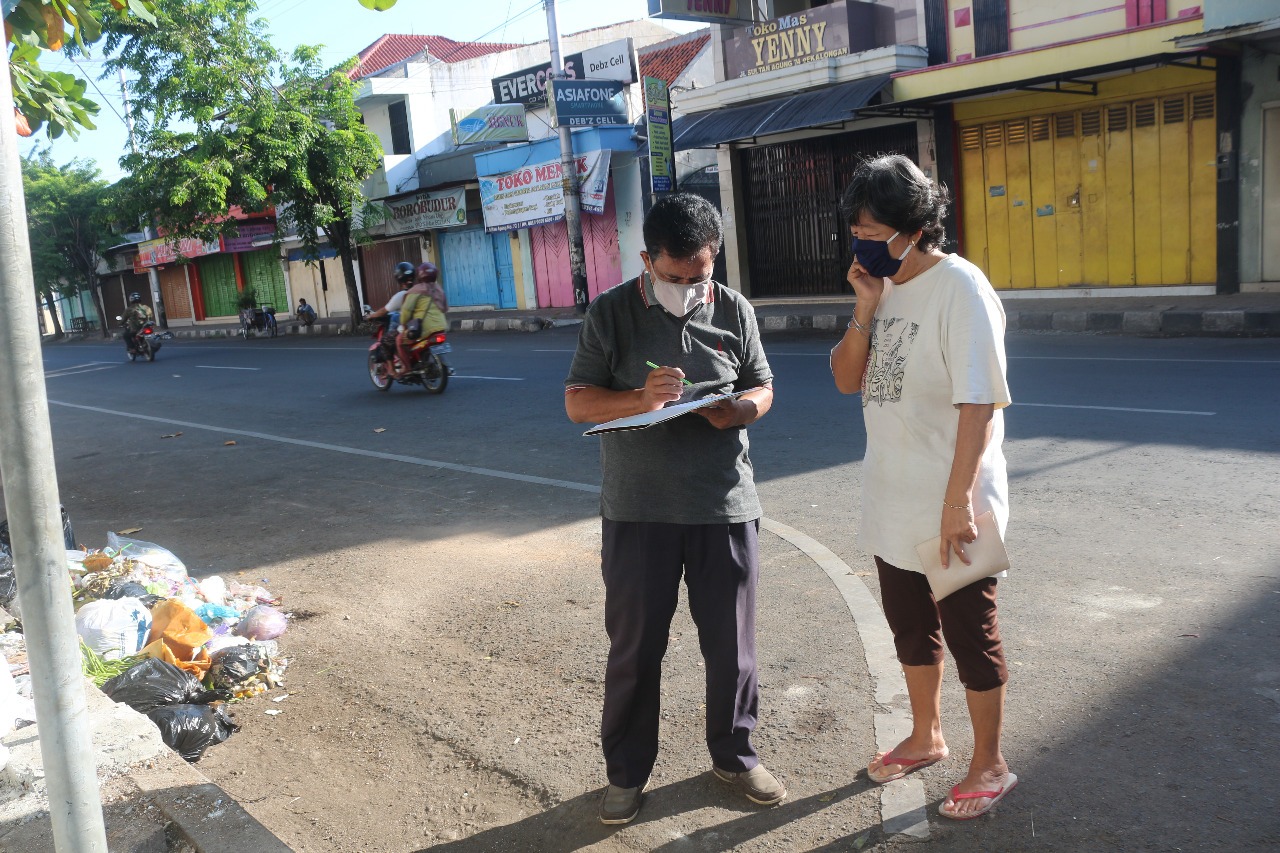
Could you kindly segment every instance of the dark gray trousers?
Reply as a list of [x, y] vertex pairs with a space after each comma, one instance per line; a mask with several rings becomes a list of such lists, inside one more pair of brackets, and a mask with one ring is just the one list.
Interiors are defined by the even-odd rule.
[[680, 579], [684, 577], [706, 671], [706, 740], [714, 765], [732, 773], [750, 770], [760, 762], [749, 739], [757, 721], [758, 703], [755, 644], [755, 600], [758, 572], [758, 521], [733, 524], [696, 525], [603, 521], [602, 572], [606, 590], [605, 623], [610, 642], [602, 724], [602, 742], [609, 782], [624, 788], [644, 785], [657, 759], [659, 730], [661, 663], [667, 649], [670, 626], [677, 604]]

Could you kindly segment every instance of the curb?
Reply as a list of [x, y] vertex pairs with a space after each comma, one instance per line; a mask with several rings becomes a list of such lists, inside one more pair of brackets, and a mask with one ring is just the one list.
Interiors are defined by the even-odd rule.
[[[1032, 331], [1128, 335], [1152, 337], [1280, 337], [1280, 310], [1212, 310], [1200, 311], [1160, 310], [1090, 311], [1079, 309], [1048, 311], [1019, 309], [1006, 311], [1006, 330], [1011, 331]], [[500, 317], [473, 319], [456, 319], [450, 322], [450, 332], [537, 332], [548, 329], [572, 327], [582, 324], [582, 318], [561, 318], [532, 315], [521, 317]], [[761, 333], [805, 331], [839, 331], [849, 324], [852, 312], [812, 314], [757, 314]], [[293, 324], [281, 325], [280, 336], [302, 335], [330, 337], [354, 337], [346, 324], [318, 323], [309, 328]], [[169, 329], [176, 339], [224, 339], [238, 336], [238, 328], [188, 328]], [[69, 334], [64, 340], [88, 340], [90, 335], [78, 337]], [[252, 338], [267, 338], [263, 333], [253, 333]], [[119, 340], [119, 333], [113, 332], [110, 339]]]

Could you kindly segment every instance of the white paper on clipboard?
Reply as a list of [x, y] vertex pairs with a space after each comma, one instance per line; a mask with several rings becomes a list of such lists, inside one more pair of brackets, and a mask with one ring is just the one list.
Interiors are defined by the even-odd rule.
[[736, 398], [759, 389], [753, 388], [726, 394], [715, 395], [688, 402], [668, 406], [654, 411], [617, 419], [591, 428], [582, 434], [590, 436], [613, 432], [644, 429], [648, 427], [668, 421], [698, 409], [714, 405], [720, 401]]

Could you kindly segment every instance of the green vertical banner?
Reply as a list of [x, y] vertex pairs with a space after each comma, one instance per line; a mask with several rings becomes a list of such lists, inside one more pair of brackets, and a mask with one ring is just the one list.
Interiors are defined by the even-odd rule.
[[648, 143], [650, 163], [651, 192], [656, 193], [673, 191], [675, 180], [675, 168], [671, 134], [669, 89], [667, 83], [660, 78], [644, 77], [643, 81], [648, 132]]

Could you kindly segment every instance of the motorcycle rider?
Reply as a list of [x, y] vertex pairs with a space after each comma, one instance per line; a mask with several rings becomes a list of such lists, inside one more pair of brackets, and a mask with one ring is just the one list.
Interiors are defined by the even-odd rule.
[[371, 321], [384, 317], [388, 317], [388, 324], [381, 340], [381, 345], [377, 357], [379, 361], [385, 361], [389, 359], [394, 350], [401, 309], [406, 297], [407, 291], [414, 285], [415, 269], [411, 263], [403, 261], [397, 264], [394, 277], [400, 289], [388, 301], [384, 307], [371, 312], [364, 316], [364, 321]]
[[131, 351], [136, 348], [136, 335], [145, 325], [153, 321], [154, 317], [151, 307], [142, 302], [140, 293], [134, 292], [129, 295], [129, 306], [123, 317], [124, 329], [124, 339], [127, 350]]
[[439, 272], [437, 267], [429, 262], [424, 262], [415, 269], [415, 284], [407, 293], [401, 309], [396, 345], [402, 364], [409, 366], [408, 349], [410, 344], [430, 335], [447, 330], [448, 322], [445, 313], [448, 309], [447, 296], [438, 281]]

